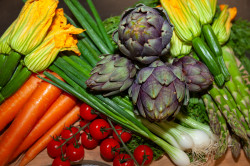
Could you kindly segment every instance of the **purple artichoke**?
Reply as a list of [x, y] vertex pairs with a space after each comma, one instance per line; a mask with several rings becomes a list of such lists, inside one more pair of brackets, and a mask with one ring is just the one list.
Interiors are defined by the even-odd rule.
[[139, 71], [133, 84], [129, 90], [129, 94], [132, 99], [134, 105], [137, 105], [140, 114], [144, 117], [152, 121], [158, 121], [166, 119], [170, 117], [174, 117], [178, 113], [186, 95], [188, 92], [185, 82], [183, 74], [180, 68], [173, 66], [169, 64], [165, 64], [160, 61], [155, 61], [148, 67], [143, 68]]
[[134, 64], [128, 59], [117, 54], [113, 55], [108, 55], [98, 62], [96, 66], [92, 71], [90, 74], [93, 75], [86, 81], [86, 85], [92, 90], [107, 93], [103, 96], [108, 96], [116, 94], [121, 92], [129, 88], [132, 84], [134, 80], [134, 78], [136, 74], [136, 68]]
[[170, 21], [166, 12], [163, 8], [153, 8], [146, 6], [142, 4], [138, 4], [135, 8], [131, 8], [127, 10], [122, 14], [121, 19], [118, 30], [118, 37], [117, 41], [116, 41], [121, 52], [131, 59], [136, 60], [142, 63], [147, 64], [151, 63], [157, 59], [162, 55], [166, 55], [170, 48], [170, 42], [172, 35], [173, 31], [173, 27]]
[[172, 64], [181, 68], [185, 76], [186, 83], [187, 85], [189, 90], [194, 92], [198, 92], [208, 88], [212, 83], [214, 79], [206, 65], [199, 61], [189, 56], [185, 56], [177, 60], [176, 58]]

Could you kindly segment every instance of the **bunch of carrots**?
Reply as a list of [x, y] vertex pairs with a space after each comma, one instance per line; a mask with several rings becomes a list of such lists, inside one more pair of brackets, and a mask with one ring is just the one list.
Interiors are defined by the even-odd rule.
[[[17, 92], [0, 105], [0, 132], [2, 133], [0, 136], [0, 166], [6, 165], [15, 159], [21, 154], [25, 152], [24, 156], [21, 160], [20, 165], [22, 166], [28, 163], [40, 153], [55, 136], [60, 134], [64, 127], [68, 127], [74, 123], [79, 119], [80, 110], [80, 106], [76, 98], [64, 92], [60, 89], [53, 85], [40, 79], [37, 74], [32, 74], [30, 77]], [[52, 73], [53, 75], [62, 80], [56, 73]], [[41, 73], [39, 77], [44, 77]]]

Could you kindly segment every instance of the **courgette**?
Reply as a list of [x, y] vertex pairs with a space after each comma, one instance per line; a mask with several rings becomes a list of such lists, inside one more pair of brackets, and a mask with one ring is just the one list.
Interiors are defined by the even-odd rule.
[[218, 64], [225, 79], [225, 81], [229, 81], [230, 79], [230, 74], [226, 66], [222, 56], [222, 49], [219, 43], [218, 39], [215, 34], [211, 26], [207, 24], [208, 25], [203, 25], [202, 30], [202, 34], [203, 34], [207, 44], [215, 57], [214, 57]]
[[26, 68], [28, 67], [24, 67], [12, 80], [8, 82], [8, 84], [1, 89], [0, 94], [0, 104], [6, 99], [15, 93], [25, 82], [30, 76], [33, 73]]
[[15, 52], [11, 52], [10, 55], [8, 55], [6, 60], [0, 73], [0, 88], [2, 87], [9, 81], [17, 66], [21, 57], [21, 55], [20, 54]]
[[192, 43], [193, 47], [198, 56], [206, 65], [214, 77], [214, 79], [217, 85], [221, 87], [224, 83], [224, 77], [218, 64], [214, 58], [215, 57], [207, 45], [201, 38], [198, 37], [194, 39], [193, 38]]

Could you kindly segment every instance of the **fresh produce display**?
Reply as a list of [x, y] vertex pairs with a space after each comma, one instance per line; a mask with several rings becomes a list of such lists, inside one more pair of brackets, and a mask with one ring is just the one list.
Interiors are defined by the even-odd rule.
[[63, 0], [75, 18], [66, 15], [63, 9], [57, 8], [59, 0], [27, 0], [24, 5], [19, 15], [0, 38], [0, 166], [10, 165], [14, 162], [21, 166], [29, 164], [40, 152], [45, 151], [53, 166], [64, 165], [68, 166], [85, 160], [89, 150], [98, 150], [100, 158], [114, 166], [154, 165], [154, 161], [166, 154], [175, 165], [185, 166], [190, 165], [206, 165], [213, 160], [220, 159], [230, 149], [233, 158], [238, 159], [243, 150], [246, 158], [250, 159], [250, 108], [249, 59], [245, 56], [249, 48], [249, 22], [242, 20], [234, 20], [238, 9], [232, 8], [227, 5], [218, 5], [216, 0], [141, 0], [133, 6], [125, 10], [121, 15], [102, 20], [92, 0], [86, 0], [89, 11], [77, 0]]

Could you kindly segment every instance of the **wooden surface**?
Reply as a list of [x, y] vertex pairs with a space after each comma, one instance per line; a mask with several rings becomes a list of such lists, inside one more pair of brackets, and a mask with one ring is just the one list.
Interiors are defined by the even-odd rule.
[[[233, 159], [232, 155], [230, 150], [228, 150], [226, 154], [221, 158], [218, 160], [211, 162], [211, 161], [205, 165], [214, 166], [250, 166], [250, 160], [247, 160], [245, 155], [243, 151], [241, 151], [241, 155], [240, 156], [237, 160]], [[45, 150], [39, 154], [35, 159], [28, 164], [28, 166], [46, 166], [52, 164], [52, 159], [48, 157], [46, 150]], [[100, 161], [112, 166], [112, 162], [107, 162], [102, 159], [100, 155], [99, 148], [99, 146], [93, 150], [85, 150], [85, 153], [84, 160], [89, 160]], [[158, 160], [153, 162], [150, 166], [175, 166], [165, 154], [161, 159]], [[18, 166], [18, 161], [17, 161], [10, 166]]]

